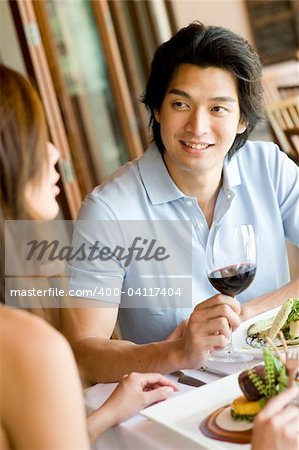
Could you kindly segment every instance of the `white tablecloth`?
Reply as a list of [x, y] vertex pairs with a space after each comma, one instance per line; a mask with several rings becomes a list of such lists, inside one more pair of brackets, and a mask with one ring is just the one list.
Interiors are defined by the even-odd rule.
[[[97, 450], [173, 450], [179, 449], [187, 450], [200, 449], [200, 446], [156, 423], [138, 414], [125, 422], [105, 432], [98, 440], [93, 448]], [[86, 407], [88, 411], [92, 411], [101, 405], [107, 398], [116, 386], [115, 382], [110, 384], [98, 384], [90, 388], [86, 389], [84, 394]], [[248, 367], [259, 363], [260, 361], [253, 360], [248, 363], [209, 363], [209, 366], [220, 369], [230, 374], [247, 369]], [[184, 370], [184, 373], [209, 383], [216, 382], [220, 377], [208, 373], [204, 373], [194, 370]], [[178, 395], [191, 390], [200, 388], [195, 388], [178, 383], [180, 391], [171, 395], [173, 396]], [[175, 380], [174, 376], [168, 375], [173, 380]]]

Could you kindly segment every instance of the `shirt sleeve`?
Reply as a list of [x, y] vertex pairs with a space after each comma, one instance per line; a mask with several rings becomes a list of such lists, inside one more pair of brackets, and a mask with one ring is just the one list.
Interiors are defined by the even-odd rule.
[[287, 239], [294, 244], [299, 247], [299, 167], [284, 153], [274, 144], [275, 149], [271, 156], [270, 167], [272, 174], [274, 185], [283, 223], [285, 235], [286, 239]]
[[106, 302], [119, 304], [125, 271], [121, 262], [117, 256], [117, 250], [124, 248], [122, 231], [119, 223], [112, 209], [99, 195], [91, 193], [84, 201], [80, 210], [78, 218], [75, 224], [72, 241], [73, 254], [78, 255], [68, 262], [66, 269], [69, 280], [69, 295], [83, 298], [100, 300]]

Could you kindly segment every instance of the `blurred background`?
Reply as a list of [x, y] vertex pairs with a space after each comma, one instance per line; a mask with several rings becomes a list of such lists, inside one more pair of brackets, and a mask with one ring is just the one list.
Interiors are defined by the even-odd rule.
[[61, 177], [61, 193], [59, 199], [63, 219], [74, 219], [85, 195], [123, 163], [141, 155], [151, 139], [148, 130], [148, 117], [140, 98], [146, 82], [152, 57], [157, 46], [180, 28], [197, 19], [207, 24], [225, 26], [242, 35], [251, 42], [260, 55], [264, 68], [265, 106], [267, 120], [259, 126], [253, 134], [252, 139], [274, 140], [293, 159], [298, 163], [299, 116], [298, 105], [299, 81], [298, 66], [299, 50], [299, 1], [261, 0], [149, 0], [143, 1], [109, 0], [0, 0], [0, 58], [1, 62], [27, 75], [38, 89], [45, 108], [51, 141], [60, 149], [62, 157], [59, 166]]

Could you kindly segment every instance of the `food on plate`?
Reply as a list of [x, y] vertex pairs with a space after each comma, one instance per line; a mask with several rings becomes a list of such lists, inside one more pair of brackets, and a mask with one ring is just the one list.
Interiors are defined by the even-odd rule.
[[287, 376], [285, 364], [284, 364], [270, 351], [265, 348], [263, 350], [264, 365], [258, 365], [241, 373], [238, 378], [239, 386], [243, 393], [243, 395], [234, 400], [231, 405], [231, 415], [234, 420], [252, 422], [255, 416], [263, 407], [268, 399], [274, 396], [286, 388], [287, 384]]
[[247, 341], [251, 346], [256, 346], [260, 343], [263, 343], [267, 336], [273, 340], [276, 339], [276, 343], [278, 346], [282, 345], [279, 337], [277, 335], [281, 330], [288, 346], [295, 345], [299, 345], [299, 298], [292, 298], [283, 304], [275, 317], [272, 317], [265, 320], [261, 320], [253, 324], [248, 328], [247, 333], [248, 338]]
[[275, 317], [270, 317], [270, 318], [258, 321], [249, 326], [248, 330], [247, 331], [247, 336], [252, 338], [263, 339], [267, 336], [272, 325], [274, 321]]
[[274, 320], [274, 321], [269, 331], [269, 338], [274, 339], [281, 329], [286, 339], [295, 339], [299, 336], [298, 329], [298, 325], [296, 334], [296, 324], [299, 325], [299, 299], [290, 299], [285, 303], [283, 304]]
[[234, 399], [230, 405], [219, 408], [207, 417], [200, 425], [200, 429], [205, 436], [218, 440], [237, 443], [249, 443], [251, 438], [251, 433], [254, 418], [265, 405], [268, 400], [286, 388], [288, 379], [286, 367], [284, 363], [269, 349], [263, 347], [263, 354], [264, 364], [260, 364], [253, 367], [240, 373], [238, 380], [239, 386], [243, 394]]
[[221, 412], [216, 416], [215, 421], [217, 426], [221, 429], [226, 431], [235, 432], [240, 432], [247, 431], [251, 430], [253, 426], [253, 422], [238, 421], [232, 420], [231, 412], [230, 407], [225, 407], [227, 408], [223, 408]]
[[238, 421], [242, 421], [253, 422], [254, 417], [262, 408], [262, 407], [259, 401], [251, 401], [247, 399], [244, 395], [242, 395], [234, 400], [231, 405], [230, 410], [231, 416], [234, 420]]
[[[247, 399], [251, 401], [255, 401], [260, 399], [260, 394], [258, 390], [252, 382], [249, 376], [249, 372], [250, 371], [246, 370], [239, 375], [238, 380], [241, 391], [243, 392]], [[250, 369], [252, 371], [263, 380], [265, 379], [265, 367], [263, 364], [259, 364]]]

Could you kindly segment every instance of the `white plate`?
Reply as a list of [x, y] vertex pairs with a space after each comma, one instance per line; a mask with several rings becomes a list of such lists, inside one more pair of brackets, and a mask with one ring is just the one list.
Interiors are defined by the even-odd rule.
[[163, 425], [181, 435], [199, 444], [201, 449], [214, 450], [250, 450], [250, 444], [235, 444], [228, 442], [222, 442], [211, 439], [203, 435], [199, 429], [200, 424], [207, 416], [218, 408], [225, 405], [230, 404], [232, 400], [242, 394], [238, 384], [238, 378], [239, 372], [207, 385], [196, 388], [189, 392], [149, 407], [140, 412], [142, 415], [155, 421]]
[[281, 307], [279, 307], [272, 309], [243, 322], [233, 334], [232, 337], [232, 342], [235, 349], [239, 352], [247, 353], [252, 354], [255, 358], [259, 359], [263, 359], [262, 354], [262, 348], [255, 348], [247, 344], [246, 340], [247, 336], [247, 331], [250, 325], [257, 322], [257, 321], [266, 319], [271, 317], [275, 317], [280, 308]]

